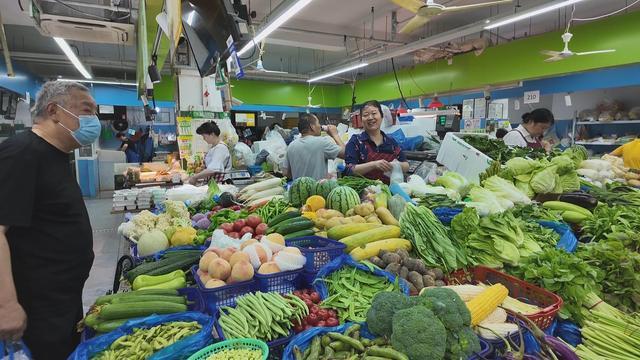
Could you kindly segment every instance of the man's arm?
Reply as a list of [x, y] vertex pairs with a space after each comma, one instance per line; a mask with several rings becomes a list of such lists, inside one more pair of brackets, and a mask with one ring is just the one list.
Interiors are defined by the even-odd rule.
[[21, 338], [26, 328], [27, 322], [26, 314], [18, 302], [12, 273], [10, 251], [6, 234], [9, 228], [0, 224], [0, 288], [4, 290], [0, 292], [0, 320], [0, 340], [17, 340]]
[[337, 157], [344, 159], [345, 153], [345, 145], [344, 143], [338, 134], [336, 126], [330, 124], [327, 128], [327, 132], [330, 136], [340, 148], [340, 152], [338, 153]]

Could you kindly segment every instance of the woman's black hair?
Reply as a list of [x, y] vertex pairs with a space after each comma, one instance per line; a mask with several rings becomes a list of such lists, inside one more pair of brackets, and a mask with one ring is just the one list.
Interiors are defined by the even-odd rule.
[[496, 131], [496, 138], [500, 139], [504, 138], [504, 136], [509, 132], [504, 128], [498, 128]]
[[555, 121], [554, 117], [551, 111], [545, 108], [540, 108], [532, 111], [528, 113], [522, 114], [522, 120], [525, 124], [530, 122], [537, 123], [547, 123], [553, 125]]
[[206, 134], [209, 135], [214, 134], [219, 137], [221, 131], [215, 122], [207, 122], [202, 124], [196, 129], [196, 133], [200, 135]]
[[365, 107], [369, 106], [373, 106], [377, 108], [379, 111], [381, 117], [384, 117], [381, 105], [377, 100], [371, 100], [366, 102], [361, 106], [360, 111], [361, 118]]

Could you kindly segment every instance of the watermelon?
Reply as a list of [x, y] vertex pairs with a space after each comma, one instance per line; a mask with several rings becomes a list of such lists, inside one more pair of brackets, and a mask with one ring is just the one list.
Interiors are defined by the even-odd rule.
[[332, 180], [325, 180], [318, 182], [315, 190], [315, 194], [321, 196], [326, 199], [328, 198], [329, 194], [332, 190], [338, 186], [338, 184], [336, 180], [330, 179]]
[[307, 198], [315, 194], [316, 184], [317, 183], [315, 179], [308, 177], [301, 177], [294, 180], [289, 190], [289, 200], [293, 206], [298, 207], [302, 206], [305, 202]]
[[360, 198], [357, 192], [353, 189], [349, 187], [345, 186], [339, 186], [330, 191], [328, 196], [326, 206], [331, 209], [337, 210], [344, 214], [349, 210], [360, 204]]

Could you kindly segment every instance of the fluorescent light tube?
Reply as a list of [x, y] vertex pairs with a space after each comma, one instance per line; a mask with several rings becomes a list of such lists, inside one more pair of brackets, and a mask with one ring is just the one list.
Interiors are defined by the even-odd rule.
[[265, 27], [249, 42], [238, 52], [238, 56], [241, 56], [248, 52], [254, 46], [270, 35], [272, 33], [278, 28], [295, 15], [313, 0], [298, 0], [291, 6], [286, 10], [279, 15], [272, 21], [267, 23], [267, 26]]
[[319, 76], [308, 80], [306, 81], [310, 83], [313, 82], [330, 77], [346, 72], [356, 69], [364, 67], [370, 65], [367, 63], [360, 63], [344, 68], [328, 73]]
[[112, 81], [97, 80], [79, 79], [64, 79], [60, 78], [62, 79], [57, 79], [57, 81], [76, 82], [83, 83], [102, 84], [111, 85], [132, 86], [137, 86], [137, 83], [126, 82]]
[[525, 11], [510, 18], [485, 26], [484, 29], [487, 30], [493, 29], [498, 27], [516, 22], [549, 12], [556, 10], [560, 8], [575, 4], [585, 0], [568, 0], [554, 3], [535, 10], [529, 11]]
[[88, 72], [74, 52], [63, 38], [55, 37], [53, 38], [55, 41], [65, 54], [80, 73], [82, 74], [85, 79], [92, 79], [92, 75]]

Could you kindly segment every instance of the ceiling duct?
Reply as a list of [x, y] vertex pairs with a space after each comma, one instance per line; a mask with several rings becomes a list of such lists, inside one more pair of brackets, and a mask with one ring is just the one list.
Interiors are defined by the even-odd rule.
[[440, 47], [433, 47], [420, 50], [414, 53], [414, 63], [419, 64], [432, 62], [441, 59], [449, 59], [456, 55], [471, 52], [473, 51], [476, 56], [478, 56], [482, 54], [486, 48], [492, 45], [490, 39], [486, 37], [482, 37], [463, 42], [455, 43], [457, 42], [450, 42]]

